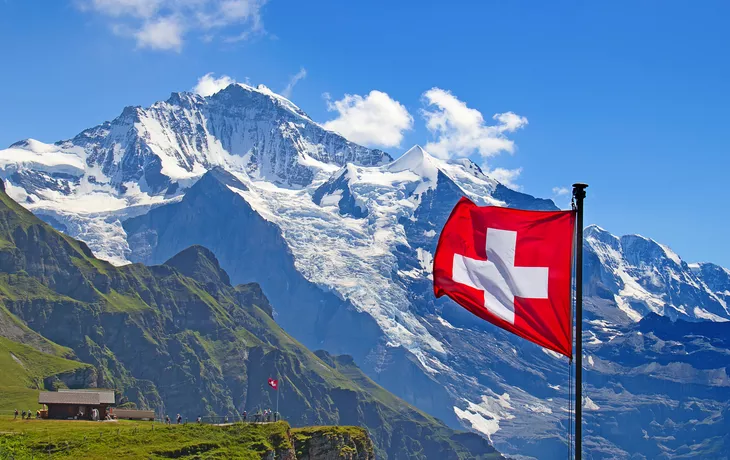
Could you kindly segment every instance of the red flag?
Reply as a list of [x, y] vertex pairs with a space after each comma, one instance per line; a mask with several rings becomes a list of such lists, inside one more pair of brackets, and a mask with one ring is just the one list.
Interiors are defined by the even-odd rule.
[[268, 380], [268, 385], [272, 387], [273, 389], [278, 390], [278, 380], [270, 378]]
[[575, 211], [530, 211], [496, 207], [480, 207], [463, 197], [454, 208], [442, 231], [434, 259], [434, 291], [437, 298], [446, 295], [477, 316], [530, 341], [572, 358], [571, 274], [575, 218]]

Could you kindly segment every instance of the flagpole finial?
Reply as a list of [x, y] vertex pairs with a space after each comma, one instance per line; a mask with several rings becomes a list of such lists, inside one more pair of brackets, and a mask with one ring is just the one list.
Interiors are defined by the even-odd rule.
[[580, 183], [575, 183], [573, 184], [573, 188], [572, 195], [574, 199], [578, 199], [583, 200], [586, 196], [586, 192], [585, 190], [588, 186], [588, 184], [582, 183], [578, 182]]

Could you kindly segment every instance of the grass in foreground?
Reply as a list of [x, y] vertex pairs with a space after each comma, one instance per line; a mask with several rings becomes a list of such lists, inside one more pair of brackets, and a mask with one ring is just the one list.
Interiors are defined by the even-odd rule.
[[263, 454], [276, 449], [288, 449], [292, 447], [286, 432], [290, 426], [285, 422], [262, 424], [235, 424], [227, 426], [198, 425], [194, 424], [165, 426], [159, 423], [126, 421], [104, 422], [40, 420], [20, 421], [4, 416], [0, 418], [0, 458], [26, 459], [46, 458], [73, 459], [145, 458], [154, 459], [174, 458], [219, 459], [230, 458], [261, 460]]

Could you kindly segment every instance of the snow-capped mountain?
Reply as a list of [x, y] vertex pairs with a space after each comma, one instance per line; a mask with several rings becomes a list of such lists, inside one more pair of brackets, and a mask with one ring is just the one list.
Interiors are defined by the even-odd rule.
[[385, 152], [369, 149], [350, 142], [337, 134], [323, 129], [287, 99], [275, 94], [262, 85], [256, 88], [241, 84], [234, 84], [208, 98], [189, 93], [173, 93], [167, 101], [157, 103], [148, 108], [128, 107], [114, 120], [86, 130], [69, 140], [50, 145], [31, 140], [19, 142], [6, 151], [2, 163], [4, 174], [12, 176], [12, 181], [27, 190], [31, 200], [50, 198], [48, 190], [67, 195], [107, 186], [122, 192], [129, 187], [136, 188], [151, 195], [174, 194], [179, 186], [188, 185], [214, 166], [245, 172], [252, 178], [264, 179], [291, 187], [301, 187], [312, 183], [315, 170], [350, 163], [361, 165], [379, 165], [393, 160]]
[[674, 319], [724, 321], [730, 320], [730, 311], [727, 304], [730, 282], [730, 274], [726, 269], [712, 264], [688, 264], [669, 248], [651, 239], [638, 235], [615, 236], [593, 224], [585, 230], [588, 264], [593, 278], [590, 284], [591, 294], [601, 297], [612, 296], [618, 307], [630, 320], [637, 321], [650, 312]]
[[[263, 88], [233, 85], [208, 98], [181, 92], [149, 108], [126, 108], [120, 117], [54, 145], [27, 140], [0, 151], [0, 172], [10, 195], [56, 227], [88, 243], [96, 254], [119, 264], [130, 262], [160, 263], [194, 243], [211, 248], [234, 283], [258, 281], [275, 308], [277, 322], [309, 348], [351, 354], [366, 372], [389, 390], [448, 423], [481, 432], [506, 454], [548, 459], [565, 457], [569, 365], [566, 360], [476, 319], [447, 299], [433, 299], [430, 269], [438, 235], [455, 202], [464, 194], [479, 204], [536, 209], [556, 209], [554, 202], [514, 191], [487, 176], [470, 160], [443, 161], [416, 146], [395, 161], [385, 152], [364, 148], [320, 127], [291, 102]], [[727, 270], [710, 264], [687, 264], [665, 246], [640, 236], [617, 237], [597, 227], [588, 227], [585, 240], [587, 373], [588, 449], [595, 458], [629, 458], [632, 454], [651, 456], [660, 451], [671, 457], [688, 445], [698, 444], [726, 422], [729, 396], [724, 360], [718, 359], [728, 349], [711, 333], [701, 335], [704, 327], [729, 319], [730, 277]], [[690, 420], [705, 420], [709, 429], [678, 434], [669, 426], [687, 414], [681, 406], [692, 400]], [[654, 314], [699, 323], [684, 335], [655, 320]], [[669, 345], [691, 336], [703, 353], [701, 362]], [[638, 417], [617, 417], [619, 408], [626, 411], [627, 400], [636, 402]], [[617, 422], [600, 423], [606, 416]], [[710, 447], [695, 450], [706, 455]]]

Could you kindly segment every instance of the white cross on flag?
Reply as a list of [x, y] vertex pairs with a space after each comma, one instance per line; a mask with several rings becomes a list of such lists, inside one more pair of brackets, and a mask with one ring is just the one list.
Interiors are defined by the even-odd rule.
[[497, 207], [480, 207], [463, 197], [454, 208], [442, 231], [434, 259], [434, 291], [437, 298], [446, 295], [476, 315], [504, 329], [554, 351], [572, 357], [571, 297], [571, 274], [575, 215], [574, 211], [529, 211]]
[[269, 378], [268, 381], [268, 385], [274, 389], [274, 390], [278, 390], [278, 380], [276, 379]]

